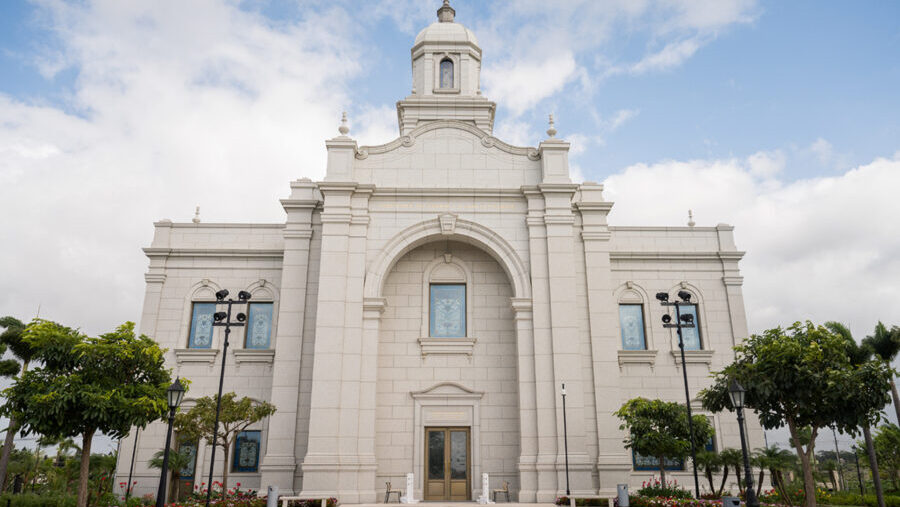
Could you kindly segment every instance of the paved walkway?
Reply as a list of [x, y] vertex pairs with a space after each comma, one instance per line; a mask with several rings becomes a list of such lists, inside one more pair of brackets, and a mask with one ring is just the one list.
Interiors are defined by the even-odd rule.
[[[423, 507], [473, 507], [479, 505], [476, 501], [464, 502], [426, 501], [418, 503]], [[555, 507], [554, 503], [507, 503], [502, 501], [491, 505], [498, 507]], [[390, 505], [405, 507], [411, 504], [400, 504], [391, 502], [390, 504], [379, 503], [373, 504], [353, 504], [341, 503], [341, 507], [386, 507]]]

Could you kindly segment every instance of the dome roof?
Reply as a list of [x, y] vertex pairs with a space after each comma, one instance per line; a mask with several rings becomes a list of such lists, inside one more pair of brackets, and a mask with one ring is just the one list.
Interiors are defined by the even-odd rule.
[[425, 28], [416, 36], [414, 46], [422, 42], [469, 42], [477, 46], [478, 41], [474, 33], [463, 25], [453, 22], [439, 22], [433, 23]]

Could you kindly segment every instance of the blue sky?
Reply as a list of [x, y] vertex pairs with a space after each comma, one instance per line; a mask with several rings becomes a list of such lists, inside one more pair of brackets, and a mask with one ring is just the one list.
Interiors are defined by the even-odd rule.
[[[560, 137], [570, 140], [573, 178], [604, 182], [606, 198], [616, 202], [609, 220], [614, 225], [684, 225], [691, 208], [698, 225], [734, 224], [738, 247], [748, 252], [741, 265], [750, 332], [801, 320], [846, 322], [859, 338], [872, 331], [877, 320], [900, 325], [900, 284], [884, 282], [900, 279], [900, 99], [900, 3], [727, 0], [591, 0], [491, 2], [454, 0], [458, 20], [476, 32], [484, 52], [482, 90], [499, 104], [494, 134], [511, 143], [536, 146], [545, 136], [547, 113], [555, 113]], [[160, 0], [152, 2], [38, 0], [0, 3], [0, 216], [0, 241], [19, 246], [0, 250], [0, 311], [29, 319], [40, 306], [42, 315], [97, 334], [140, 316], [146, 260], [140, 249], [150, 243], [153, 220], [188, 221], [199, 204], [203, 221], [280, 222], [284, 215], [277, 199], [287, 195], [289, 181], [305, 176], [320, 180], [325, 170], [324, 140], [336, 135], [341, 111], [349, 111], [352, 136], [362, 144], [381, 144], [397, 136], [395, 103], [411, 90], [409, 49], [416, 32], [434, 21], [438, 0], [325, 0], [262, 2]]]

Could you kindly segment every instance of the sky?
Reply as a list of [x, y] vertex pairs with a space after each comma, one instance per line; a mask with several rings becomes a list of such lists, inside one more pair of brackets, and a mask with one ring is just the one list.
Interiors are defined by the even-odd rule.
[[[482, 94], [498, 103], [494, 135], [513, 144], [535, 146], [546, 137], [547, 114], [554, 114], [559, 137], [570, 141], [573, 178], [604, 183], [613, 225], [686, 225], [688, 208], [699, 226], [733, 223], [738, 247], [747, 253], [741, 264], [751, 333], [800, 320], [844, 322], [860, 340], [880, 321], [900, 325], [900, 17], [900, 3], [727, 0], [452, 1], [457, 20], [475, 31], [483, 50]], [[397, 137], [395, 102], [411, 92], [409, 49], [417, 32], [435, 20], [439, 0], [179, 1], [76, 1], [0, 2], [0, 242], [0, 312], [28, 320], [38, 314], [97, 335], [140, 316], [147, 260], [140, 249], [150, 244], [155, 220], [189, 221], [198, 205], [203, 222], [281, 222], [285, 215], [277, 199], [288, 196], [289, 180], [324, 177], [325, 139], [336, 136], [342, 110], [349, 112], [351, 135], [362, 144], [380, 144]]]

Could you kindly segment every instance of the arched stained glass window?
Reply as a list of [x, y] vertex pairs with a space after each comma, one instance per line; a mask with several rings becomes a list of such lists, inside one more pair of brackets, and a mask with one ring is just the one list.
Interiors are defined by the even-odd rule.
[[445, 59], [440, 62], [440, 89], [451, 89], [454, 87], [453, 62], [449, 59]]

